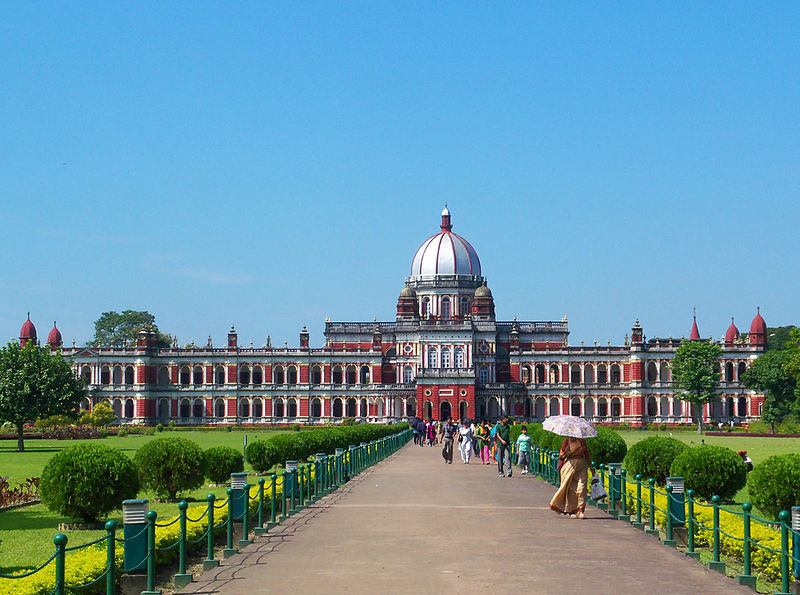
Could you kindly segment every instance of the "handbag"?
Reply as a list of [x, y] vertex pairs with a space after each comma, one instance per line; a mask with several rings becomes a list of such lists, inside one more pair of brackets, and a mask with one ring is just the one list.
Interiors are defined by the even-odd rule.
[[595, 501], [599, 501], [603, 499], [608, 497], [608, 495], [596, 472], [594, 473], [591, 480], [591, 498]]

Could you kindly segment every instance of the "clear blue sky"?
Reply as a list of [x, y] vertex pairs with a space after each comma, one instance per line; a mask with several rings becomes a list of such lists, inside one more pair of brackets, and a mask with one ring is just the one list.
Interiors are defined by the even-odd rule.
[[745, 333], [759, 304], [769, 326], [798, 323], [800, 223], [800, 3], [534, 3], [500, 8], [490, 3], [156, 3], [5, 3], [0, 4], [0, 263], [0, 326], [4, 339], [16, 337], [29, 309], [43, 339], [55, 318], [67, 343], [88, 341], [101, 311], [150, 309], [162, 330], [203, 344], [210, 333], [218, 345], [235, 323], [242, 343], [297, 344], [301, 325], [308, 324], [313, 345], [321, 345], [324, 316], [337, 320], [391, 320], [415, 250], [437, 227], [444, 202], [452, 209], [454, 229], [476, 247], [500, 317], [543, 321], [569, 315], [572, 341], [622, 341], [637, 316], [649, 336], [688, 336], [694, 305], [702, 335], [723, 336], [732, 315]]

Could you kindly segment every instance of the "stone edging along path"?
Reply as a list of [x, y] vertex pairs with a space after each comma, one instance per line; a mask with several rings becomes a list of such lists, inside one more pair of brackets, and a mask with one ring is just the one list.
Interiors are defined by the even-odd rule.
[[529, 474], [500, 479], [494, 467], [459, 462], [444, 466], [438, 449], [408, 445], [382, 462], [366, 470], [339, 489], [296, 514], [184, 588], [180, 593], [283, 593], [289, 590], [299, 593], [436, 593], [453, 588], [474, 593], [570, 593], [574, 592], [621, 593], [721, 594], [752, 593], [749, 589], [688, 559], [671, 548], [590, 506], [585, 521], [555, 515], [547, 506], [555, 488]]

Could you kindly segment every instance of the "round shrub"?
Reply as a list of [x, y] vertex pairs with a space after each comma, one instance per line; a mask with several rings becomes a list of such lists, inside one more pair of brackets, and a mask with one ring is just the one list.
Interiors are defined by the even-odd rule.
[[278, 449], [272, 440], [256, 440], [248, 444], [246, 451], [248, 461], [255, 471], [259, 473], [266, 473], [273, 467], [281, 462], [278, 456]]
[[687, 489], [691, 488], [700, 496], [708, 500], [715, 494], [726, 500], [730, 500], [746, 483], [747, 477], [745, 465], [740, 456], [732, 450], [724, 447], [704, 445], [699, 447], [689, 448], [675, 458], [670, 468], [670, 475], [676, 477], [684, 477]]
[[624, 439], [613, 429], [605, 427], [597, 427], [598, 436], [587, 439], [587, 444], [593, 463], [621, 463], [625, 458], [627, 451], [627, 446]]
[[753, 470], [749, 475], [747, 484], [751, 500], [754, 505], [776, 519], [780, 511], [785, 510], [789, 511], [792, 506], [800, 506], [800, 454], [788, 454], [771, 456], [761, 463], [755, 466]]
[[175, 499], [178, 493], [198, 488], [203, 484], [205, 459], [202, 449], [190, 439], [172, 437], [154, 439], [141, 447], [133, 458], [143, 487], [152, 491], [160, 498]]
[[135, 498], [139, 490], [140, 484], [134, 463], [121, 450], [98, 444], [85, 443], [71, 446], [61, 451], [52, 457], [43, 470], [40, 482], [40, 493], [43, 501], [49, 509], [71, 518], [91, 522], [103, 517], [113, 510], [120, 508], [123, 500]]
[[666, 484], [666, 478], [670, 473], [671, 466], [675, 458], [690, 447], [679, 440], [673, 438], [657, 436], [652, 436], [632, 445], [624, 459], [624, 466], [628, 473], [629, 477], [633, 478], [637, 474], [641, 474], [644, 479], [654, 478], [657, 484], [662, 486]]
[[237, 449], [226, 446], [218, 446], [207, 449], [204, 454], [205, 456], [205, 471], [206, 477], [216, 484], [228, 483], [231, 473], [239, 473], [244, 471], [244, 459], [241, 453]]

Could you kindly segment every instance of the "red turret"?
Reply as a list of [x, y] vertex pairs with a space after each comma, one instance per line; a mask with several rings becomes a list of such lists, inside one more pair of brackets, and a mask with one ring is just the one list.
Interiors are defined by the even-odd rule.
[[54, 320], [54, 325], [49, 334], [47, 341], [48, 345], [52, 348], [57, 348], [62, 346], [62, 336], [60, 332], [56, 327], [56, 323]]
[[757, 308], [757, 313], [751, 324], [750, 331], [750, 344], [754, 346], [759, 346], [766, 347], [767, 339], [767, 327], [763, 318], [760, 314], [760, 307]]
[[728, 347], [733, 346], [734, 342], [739, 338], [740, 334], [738, 328], [735, 326], [733, 316], [730, 325], [726, 332], [725, 339], [725, 346]]
[[37, 334], [36, 329], [30, 319], [30, 314], [28, 313], [27, 319], [21, 328], [20, 333], [20, 346], [25, 347], [29, 341], [33, 342], [35, 344], [37, 341]]
[[449, 232], [452, 230], [451, 220], [451, 216], [449, 210], [446, 205], [442, 212], [442, 217], [441, 230]]
[[699, 340], [700, 336], [696, 321], [696, 315], [693, 315], [693, 325], [691, 330], [690, 339], [691, 340]]

